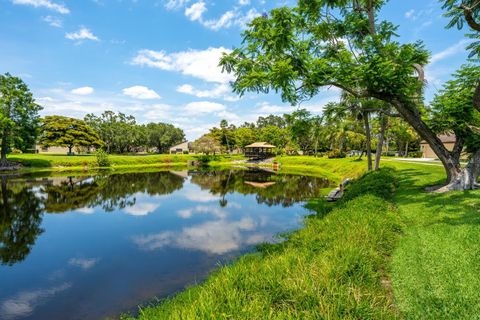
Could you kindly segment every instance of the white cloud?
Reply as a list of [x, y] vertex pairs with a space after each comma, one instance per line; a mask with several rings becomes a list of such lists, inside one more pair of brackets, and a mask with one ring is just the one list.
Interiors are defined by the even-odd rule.
[[185, 14], [191, 21], [197, 21], [206, 28], [216, 31], [223, 29], [229, 28], [233, 26], [237, 26], [241, 28], [245, 28], [245, 27], [251, 20], [259, 15], [258, 11], [253, 8], [245, 13], [238, 8], [224, 12], [219, 18], [215, 19], [204, 19], [203, 17], [207, 9], [203, 1], [197, 3], [186, 9]]
[[89, 95], [93, 93], [94, 91], [95, 90], [91, 87], [85, 86], [87, 87], [82, 87], [71, 90], [71, 93], [77, 95]]
[[233, 11], [226, 11], [220, 18], [216, 20], [208, 20], [203, 22], [202, 24], [206, 27], [212, 30], [217, 31], [223, 28], [228, 28], [232, 26], [235, 22], [235, 18], [237, 17], [237, 13]]
[[187, 16], [191, 21], [195, 21], [203, 19], [202, 18], [202, 16], [207, 10], [205, 3], [202, 1], [200, 1], [195, 3], [191, 6], [185, 9], [185, 16]]
[[177, 9], [184, 6], [185, 4], [189, 2], [189, 0], [168, 0], [165, 4], [165, 8], [169, 9], [167, 10], [172, 10]]
[[158, 208], [160, 207], [160, 203], [148, 203], [142, 202], [144, 203], [138, 203], [132, 206], [127, 207], [122, 210], [127, 214], [135, 216], [145, 216], [153, 212]]
[[249, 5], [250, 4], [250, 0], [239, 0], [238, 3], [241, 7], [242, 6]]
[[185, 198], [191, 201], [196, 202], [203, 202], [201, 203], [214, 202], [220, 200], [220, 197], [214, 195], [207, 191], [203, 190], [199, 190], [199, 191], [192, 192], [188, 191], [185, 195]]
[[43, 21], [47, 22], [50, 26], [59, 28], [63, 27], [63, 23], [61, 19], [57, 17], [51, 16], [50, 15], [42, 18]]
[[70, 33], [65, 33], [65, 37], [70, 40], [81, 41], [86, 40], [99, 41], [99, 38], [92, 33], [88, 28], [82, 27], [81, 27], [78, 31]]
[[131, 86], [133, 87], [126, 88], [122, 90], [123, 94], [127, 96], [129, 96], [133, 98], [145, 100], [154, 99], [160, 99], [161, 97], [155, 91], [144, 86]]
[[227, 83], [233, 80], [233, 75], [223, 73], [218, 64], [223, 53], [229, 53], [232, 51], [221, 47], [217, 48], [211, 47], [204, 50], [192, 50], [184, 51], [168, 54], [164, 51], [140, 50], [131, 62], [134, 65], [145, 66], [159, 69], [167, 71], [176, 71], [208, 82]]
[[195, 214], [199, 213], [202, 214], [210, 214], [218, 218], [226, 218], [228, 214], [228, 212], [216, 206], [210, 206], [198, 205], [196, 207], [177, 211], [177, 215], [180, 217], [185, 219], [190, 218]]
[[258, 110], [260, 113], [271, 114], [283, 114], [292, 112], [298, 108], [291, 106], [286, 106], [272, 105], [266, 102], [265, 102], [258, 104]]
[[69, 264], [73, 266], [78, 267], [84, 270], [87, 270], [95, 266], [100, 260], [99, 258], [71, 258], [68, 262]]
[[65, 283], [58, 286], [47, 289], [42, 289], [29, 291], [25, 291], [20, 293], [14, 297], [5, 300], [1, 303], [0, 308], [0, 314], [2, 315], [2, 319], [9, 320], [26, 317], [32, 314], [36, 307], [44, 303], [44, 302], [58, 293], [66, 290], [71, 287], [71, 283]]
[[416, 10], [412, 9], [410, 10], [405, 13], [405, 17], [408, 18], [413, 18], [411, 19], [415, 20], [415, 15], [414, 17], [415, 11]]
[[14, 4], [21, 5], [27, 5], [32, 6], [36, 8], [40, 8], [40, 7], [55, 11], [61, 14], [68, 14], [71, 12], [70, 11], [65, 5], [56, 3], [52, 1], [48, 0], [12, 0], [13, 5]]
[[201, 98], [222, 98], [228, 101], [236, 101], [240, 99], [235, 96], [228, 95], [231, 91], [230, 85], [226, 84], [222, 84], [216, 85], [213, 89], [207, 90], [201, 90], [197, 89], [191, 85], [185, 84], [177, 87], [177, 92], [183, 93]]
[[246, 14], [243, 14], [239, 15], [235, 21], [235, 25], [239, 26], [240, 28], [245, 29], [248, 23], [249, 23], [255, 18], [261, 15], [260, 14], [255, 8], [251, 8]]
[[192, 102], [185, 105], [184, 110], [188, 113], [192, 114], [211, 113], [220, 112], [226, 110], [226, 106], [222, 104], [206, 101], [201, 101], [197, 102]]
[[79, 208], [81, 209], [76, 209], [75, 211], [82, 214], [93, 214], [95, 212], [94, 208]]
[[451, 46], [442, 51], [435, 54], [431, 56], [430, 63], [432, 64], [436, 63], [444, 59], [457, 54], [465, 51], [466, 46], [472, 41], [468, 39], [463, 39]]
[[244, 245], [262, 242], [267, 240], [268, 236], [260, 234], [249, 234], [256, 229], [257, 225], [251, 218], [245, 218], [238, 221], [228, 221], [222, 220], [209, 222], [199, 225], [182, 229], [180, 232], [162, 232], [157, 234], [143, 235], [132, 237], [133, 242], [141, 248], [145, 250], [154, 250], [169, 246], [201, 251], [213, 254], [224, 254], [234, 250], [238, 250]]

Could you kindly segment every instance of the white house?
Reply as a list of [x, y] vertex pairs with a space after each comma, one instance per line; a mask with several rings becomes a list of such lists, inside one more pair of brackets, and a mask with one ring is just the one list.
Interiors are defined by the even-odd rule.
[[169, 153], [172, 154], [179, 154], [190, 153], [192, 149], [191, 147], [191, 143], [190, 143], [187, 141], [180, 144], [173, 146], [169, 149]]

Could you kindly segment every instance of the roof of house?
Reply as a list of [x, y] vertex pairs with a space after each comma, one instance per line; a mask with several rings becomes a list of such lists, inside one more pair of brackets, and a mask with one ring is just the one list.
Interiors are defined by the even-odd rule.
[[170, 150], [179, 149], [189, 149], [189, 142], [187, 141], [185, 142], [184, 142], [180, 144], [170, 147]]
[[269, 144], [266, 142], [256, 142], [252, 144], [246, 146], [246, 148], [276, 148], [276, 146]]
[[276, 184], [276, 182], [257, 182], [245, 181], [244, 183], [248, 185], [252, 186], [256, 188], [267, 188], [271, 186]]
[[[456, 135], [452, 133], [448, 134], [446, 134], [438, 135], [438, 137], [441, 141], [443, 143], [455, 143], [456, 141]], [[427, 143], [424, 139], [423, 141], [422, 139], [421, 144], [427, 144]]]

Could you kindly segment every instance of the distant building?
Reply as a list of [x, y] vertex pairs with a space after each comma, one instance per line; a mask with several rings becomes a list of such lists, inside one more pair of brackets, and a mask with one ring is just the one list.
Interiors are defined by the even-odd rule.
[[54, 146], [48, 147], [40, 145], [36, 145], [35, 148], [35, 153], [42, 154], [68, 154], [69, 150], [69, 148], [68, 147], [64, 147]]
[[[439, 135], [438, 137], [444, 145], [445, 146], [447, 150], [452, 151], [454, 147], [456, 142], [456, 138], [455, 134], [451, 133], [452, 134], [447, 134]], [[436, 154], [435, 153], [429, 144], [425, 141], [421, 141], [420, 146], [423, 158], [437, 158]]]
[[174, 146], [169, 149], [169, 153], [172, 154], [181, 154], [190, 153], [192, 150], [191, 143], [187, 141], [180, 144]]
[[269, 144], [265, 142], [256, 142], [254, 143], [246, 146], [245, 149], [245, 156], [252, 158], [266, 158], [274, 156], [274, 152], [273, 152], [276, 147], [276, 146]]

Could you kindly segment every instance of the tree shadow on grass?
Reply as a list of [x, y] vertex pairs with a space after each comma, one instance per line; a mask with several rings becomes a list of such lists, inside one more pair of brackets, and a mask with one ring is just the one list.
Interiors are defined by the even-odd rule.
[[[446, 193], [436, 193], [426, 191], [426, 187], [433, 185], [439, 185], [445, 182], [444, 179], [429, 179], [430, 173], [412, 169], [398, 170], [400, 187], [395, 198], [398, 205], [420, 204], [426, 209], [421, 213], [430, 214], [439, 219], [430, 220], [429, 225], [445, 223], [452, 225], [461, 225], [470, 224], [475, 225], [480, 224], [480, 191], [454, 191]], [[425, 179], [425, 183], [421, 182]]]

